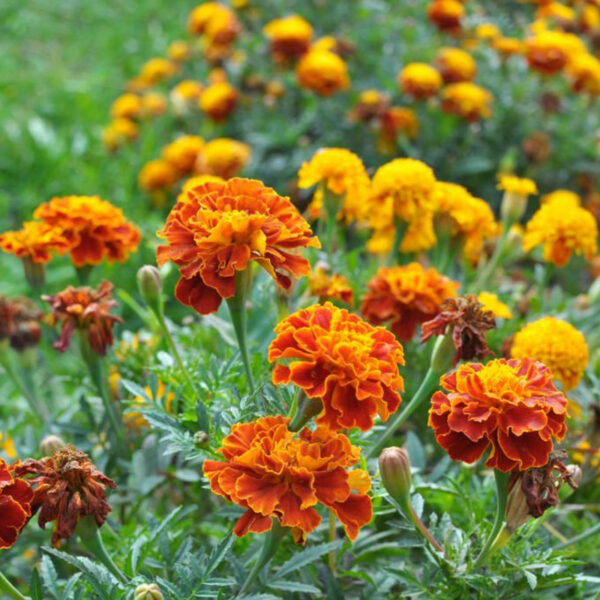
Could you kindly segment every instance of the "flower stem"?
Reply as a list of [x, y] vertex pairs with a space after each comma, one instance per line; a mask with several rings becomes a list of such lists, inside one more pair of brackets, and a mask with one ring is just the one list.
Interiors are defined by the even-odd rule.
[[7, 595], [10, 598], [17, 600], [28, 600], [25, 596], [18, 591], [0, 571], [0, 591]]
[[395, 235], [393, 243], [392, 250], [390, 254], [390, 266], [392, 266], [400, 264], [400, 256], [401, 254], [400, 247], [406, 231], [407, 226], [406, 222], [396, 218], [395, 223]]
[[88, 285], [90, 276], [93, 269], [93, 265], [85, 265], [81, 267], [75, 267], [77, 278], [79, 285], [84, 286]]
[[497, 269], [500, 262], [504, 255], [510, 229], [514, 223], [514, 220], [506, 218], [503, 223], [503, 230], [490, 259], [485, 265], [476, 280], [473, 284], [472, 289], [473, 292], [478, 292], [484, 290], [487, 286], [491, 277], [493, 276]]
[[326, 243], [325, 245], [329, 264], [332, 265], [332, 263], [337, 226], [337, 217], [338, 209], [341, 203], [341, 198], [328, 190], [326, 186], [321, 186], [323, 207], [325, 213], [326, 223]]
[[240, 589], [238, 596], [244, 595], [248, 590], [258, 575], [260, 571], [275, 554], [279, 545], [287, 530], [286, 528], [282, 527], [278, 520], [274, 518], [272, 529], [266, 534], [261, 552], [257, 559], [244, 583]]
[[127, 582], [127, 578], [114, 562], [107, 550], [102, 539], [99, 527], [90, 517], [90, 522], [80, 524], [79, 529], [79, 533], [82, 545], [102, 563], [116, 578], [125, 583]]
[[503, 528], [505, 521], [510, 473], [504, 473], [496, 469], [494, 471], [496, 485], [497, 505], [496, 515], [493, 527], [482, 549], [473, 566], [475, 570], [484, 565], [495, 551], [500, 548], [500, 539], [505, 537], [503, 532]]
[[322, 408], [322, 402], [317, 398], [309, 398], [303, 393], [302, 393], [297, 405], [297, 409], [290, 422], [289, 427], [289, 431], [300, 431], [312, 417], [318, 414]]
[[6, 349], [2, 349], [0, 352], [0, 363], [6, 372], [9, 378], [26, 400], [35, 418], [42, 424], [47, 416], [47, 412], [43, 406], [38, 401], [32, 392], [26, 384], [18, 371], [15, 367], [10, 358]]
[[439, 552], [444, 553], [444, 549], [442, 547], [433, 536], [429, 530], [418, 516], [415, 511], [412, 505], [409, 501], [406, 506], [402, 507], [406, 517], [410, 519], [414, 525], [416, 530]]
[[427, 372], [420, 386], [410, 401], [401, 412], [397, 413], [388, 425], [386, 429], [375, 443], [366, 454], [366, 458], [369, 459], [379, 455], [379, 454], [387, 442], [394, 434], [397, 430], [433, 391], [437, 385], [439, 380], [439, 374], [430, 367]]
[[[336, 517], [334, 513], [330, 509], [329, 514], [329, 541], [333, 543], [336, 539]], [[328, 560], [331, 572], [334, 577], [338, 576], [337, 575], [336, 552], [335, 549], [329, 552], [328, 556]]]
[[557, 545], [554, 549], [556, 550], [563, 549], [574, 544], [576, 544], [595, 535], [600, 533], [600, 521], [599, 523], [568, 540]]

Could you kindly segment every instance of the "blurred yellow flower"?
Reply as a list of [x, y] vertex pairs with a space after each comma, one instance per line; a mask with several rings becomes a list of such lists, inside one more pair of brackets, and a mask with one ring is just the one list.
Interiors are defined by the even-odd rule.
[[503, 58], [507, 58], [513, 55], [519, 54], [523, 52], [525, 47], [523, 42], [517, 38], [505, 37], [499, 37], [492, 42], [493, 47]]
[[148, 385], [144, 388], [147, 398], [140, 397], [136, 397], [131, 405], [131, 409], [124, 414], [123, 419], [126, 426], [131, 429], [138, 430], [147, 427], [148, 423], [146, 419], [140, 411], [134, 409], [141, 408], [150, 407], [152, 402], [162, 404], [167, 413], [172, 413], [173, 409], [173, 403], [175, 399], [175, 392], [170, 392], [166, 393], [166, 386], [160, 379], [157, 384], [156, 395], [153, 394], [152, 390]]
[[489, 118], [491, 115], [491, 105], [493, 101], [493, 96], [487, 89], [469, 82], [459, 82], [447, 86], [442, 93], [442, 107], [444, 111], [458, 116], [470, 122], [476, 121], [482, 118]]
[[300, 16], [296, 15], [291, 15], [286, 17], [275, 19], [266, 24], [263, 30], [266, 36], [270, 39], [271, 45], [271, 51], [275, 59], [279, 61], [283, 61], [287, 59], [296, 59], [303, 55], [308, 49], [313, 38], [314, 32], [312, 26], [304, 19]]
[[562, 71], [573, 57], [587, 52], [585, 44], [575, 35], [558, 31], [543, 31], [536, 34], [532, 37], [526, 40], [525, 45], [526, 56], [530, 67], [535, 70], [547, 75], [551, 75], [556, 73]]
[[150, 92], [145, 94], [141, 97], [142, 103], [142, 116], [151, 118], [159, 116], [165, 113], [167, 109], [167, 101], [164, 95], [159, 93], [152, 93]]
[[160, 57], [149, 59], [143, 66], [140, 73], [140, 79], [148, 85], [153, 85], [158, 83], [175, 74], [177, 70], [176, 64], [167, 59]]
[[509, 307], [504, 302], [500, 301], [497, 295], [490, 292], [483, 291], [477, 296], [477, 300], [482, 304], [484, 309], [491, 311], [496, 318], [512, 319], [513, 315]]
[[572, 89], [576, 92], [589, 94], [592, 96], [596, 96], [600, 95], [600, 60], [591, 54], [586, 53], [582, 53], [574, 56], [566, 67], [566, 72], [571, 82]]
[[309, 290], [312, 295], [318, 297], [321, 304], [329, 300], [344, 303], [350, 306], [354, 305], [354, 297], [353, 290], [349, 282], [345, 277], [335, 274], [329, 274], [326, 268], [321, 266], [317, 266], [308, 277]]
[[495, 25], [491, 23], [483, 23], [476, 26], [475, 30], [475, 34], [477, 38], [481, 40], [492, 41], [500, 38], [502, 34], [499, 28]]
[[194, 171], [197, 160], [204, 147], [204, 141], [202, 137], [189, 135], [182, 136], [163, 148], [162, 157], [168, 162], [177, 170], [179, 174], [190, 174]]
[[178, 179], [178, 172], [167, 160], [152, 160], [145, 164], [140, 171], [138, 178], [138, 183], [141, 189], [147, 192], [152, 192], [158, 190], [165, 190], [172, 186]]
[[102, 140], [106, 148], [111, 152], [116, 150], [125, 142], [131, 142], [136, 140], [139, 134], [139, 130], [137, 124], [129, 119], [119, 118], [108, 124], [102, 131]]
[[407, 65], [403, 68], [398, 77], [399, 84], [403, 92], [412, 97], [418, 99], [424, 99], [435, 95], [442, 85], [442, 76], [435, 68], [428, 64], [415, 62]]
[[435, 63], [437, 68], [440, 72], [445, 83], [453, 83], [473, 80], [477, 72], [477, 66], [475, 61], [471, 55], [467, 52], [458, 48], [448, 47], [443, 47], [438, 52], [436, 56]]
[[4, 454], [7, 458], [12, 460], [16, 458], [17, 455], [12, 437], [7, 433], [3, 434], [0, 430], [0, 453]]
[[110, 111], [111, 117], [114, 119], [124, 119], [135, 120], [141, 117], [142, 111], [142, 100], [137, 94], [127, 93], [120, 96], [112, 103]]
[[238, 92], [228, 81], [220, 81], [212, 84], [203, 91], [200, 97], [199, 103], [201, 110], [209, 116], [214, 121], [219, 122], [224, 120], [235, 108], [238, 98]]
[[204, 174], [215, 175], [224, 179], [228, 179], [239, 173], [244, 167], [250, 158], [251, 152], [250, 146], [244, 143], [228, 138], [218, 138], [206, 143], [202, 152], [198, 160], [197, 168], [198, 174]]
[[190, 45], [186, 42], [178, 40], [173, 42], [168, 46], [167, 50], [167, 54], [168, 58], [174, 61], [179, 63], [187, 61], [191, 55], [191, 50]]
[[447, 31], [455, 34], [459, 32], [461, 27], [461, 20], [465, 13], [465, 9], [462, 3], [457, 0], [433, 0], [429, 5], [427, 10], [428, 18], [436, 27], [442, 31]]
[[312, 50], [305, 54], [300, 60], [297, 66], [296, 71], [297, 78], [300, 85], [317, 93], [322, 96], [330, 96], [339, 91], [347, 89], [350, 83], [346, 63], [337, 54], [328, 51]]

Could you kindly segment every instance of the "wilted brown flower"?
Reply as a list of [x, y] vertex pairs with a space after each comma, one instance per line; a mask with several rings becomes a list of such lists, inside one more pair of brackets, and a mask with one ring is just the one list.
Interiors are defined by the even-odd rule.
[[9, 339], [11, 347], [20, 352], [30, 347], [34, 346], [39, 342], [41, 334], [40, 323], [43, 317], [43, 314], [32, 301], [24, 297], [18, 297], [10, 300], [0, 295], [0, 340]]
[[453, 362], [453, 367], [462, 359], [466, 360], [479, 359], [494, 354], [487, 346], [485, 337], [486, 331], [495, 328], [496, 323], [492, 312], [484, 309], [482, 305], [473, 294], [462, 297], [451, 297], [444, 300], [441, 306], [441, 312], [431, 320], [423, 323], [421, 333], [421, 344], [434, 335], [444, 335], [448, 328], [452, 333], [452, 339], [456, 352]]
[[61, 336], [54, 346], [57, 350], [64, 352], [69, 348], [72, 336], [76, 330], [85, 333], [91, 349], [96, 353], [102, 356], [106, 354], [107, 348], [113, 344], [112, 326], [116, 322], [122, 322], [121, 318], [110, 313], [117, 304], [111, 297], [113, 286], [110, 282], [104, 280], [96, 290], [89, 287], [83, 287], [75, 288], [71, 286], [54, 296], [42, 296], [42, 299], [49, 303], [52, 309], [51, 324], [62, 323]]
[[79, 519], [88, 516], [93, 517], [99, 528], [104, 522], [111, 509], [106, 500], [106, 486], [114, 489], [116, 485], [112, 480], [99, 471], [86, 454], [71, 446], [66, 446], [49, 457], [40, 460], [28, 459], [15, 466], [15, 474], [20, 477], [34, 475], [28, 481], [35, 491], [32, 507], [32, 514], [40, 509], [38, 521], [42, 530], [48, 522], [56, 521], [51, 539], [53, 546], [58, 547], [61, 540], [70, 538], [74, 534]]

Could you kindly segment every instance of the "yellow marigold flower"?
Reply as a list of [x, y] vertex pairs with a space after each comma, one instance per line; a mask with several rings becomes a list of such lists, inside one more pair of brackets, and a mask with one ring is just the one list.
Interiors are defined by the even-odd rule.
[[551, 75], [562, 71], [563, 69], [575, 55], [582, 54], [587, 52], [585, 45], [577, 36], [559, 31], [542, 31], [526, 41], [526, 56], [530, 67], [546, 75]]
[[589, 351], [584, 336], [568, 322], [552, 317], [545, 317], [524, 327], [515, 335], [511, 351], [511, 357], [520, 359], [529, 358], [539, 361], [550, 368], [555, 379], [562, 383], [563, 389], [567, 391], [576, 387], [582, 378], [589, 361]]
[[591, 4], [587, 4], [582, 7], [579, 17], [579, 22], [582, 29], [587, 32], [595, 30], [600, 28], [600, 6], [595, 6]]
[[137, 94], [127, 93], [120, 96], [112, 103], [110, 111], [111, 117], [114, 119], [125, 119], [136, 120], [142, 115], [142, 100]]
[[179, 63], [187, 61], [191, 55], [191, 48], [189, 44], [184, 41], [178, 40], [173, 42], [168, 46], [167, 53], [168, 58], [174, 61]]
[[600, 60], [591, 54], [586, 53], [582, 53], [573, 57], [567, 66], [566, 71], [571, 83], [573, 91], [587, 93], [594, 96], [600, 95]]
[[0, 430], [0, 450], [7, 458], [12, 459], [16, 459], [17, 455], [12, 437], [8, 433], [4, 434]]
[[596, 472], [599, 477], [600, 475], [600, 448], [594, 448], [586, 439], [577, 444], [571, 453], [571, 457], [574, 462], [590, 469]]
[[520, 178], [511, 174], [502, 174], [497, 188], [506, 192], [526, 197], [530, 195], [537, 194], [538, 192], [536, 184], [533, 180], [526, 178]]
[[201, 109], [214, 121], [219, 122], [224, 120], [235, 108], [238, 98], [238, 92], [228, 81], [222, 81], [221, 82], [213, 83], [202, 92], [199, 103]]
[[136, 140], [139, 134], [139, 130], [137, 124], [129, 119], [120, 118], [114, 120], [102, 130], [102, 140], [104, 145], [110, 153], [116, 150], [125, 142], [131, 142]]
[[0, 249], [22, 259], [28, 259], [36, 263], [46, 263], [50, 261], [53, 251], [62, 255], [70, 249], [70, 244], [60, 227], [43, 222], [32, 221], [24, 223], [22, 229], [17, 231], [8, 231], [0, 234]]
[[138, 430], [149, 426], [148, 422], [139, 409], [151, 406], [152, 403], [158, 403], [163, 405], [167, 413], [172, 413], [173, 409], [173, 403], [175, 399], [175, 392], [170, 392], [166, 393], [166, 386], [160, 379], [157, 384], [156, 396], [148, 385], [144, 389], [147, 397], [135, 397], [130, 410], [124, 414], [123, 419], [126, 426], [131, 429]]
[[460, 30], [461, 26], [461, 20], [464, 15], [465, 10], [463, 4], [457, 0], [433, 0], [428, 7], [427, 12], [429, 20], [441, 31], [447, 31], [456, 35]]
[[379, 116], [380, 130], [378, 149], [382, 152], [392, 154], [396, 148], [396, 142], [399, 135], [403, 135], [409, 139], [413, 139], [418, 135], [420, 124], [417, 115], [412, 109], [405, 107], [390, 107]]
[[438, 71], [433, 67], [425, 63], [414, 62], [407, 65], [403, 68], [398, 77], [399, 83], [403, 92], [412, 97], [418, 99], [424, 99], [435, 95], [442, 85], [442, 77]]
[[543, 203], [527, 224], [523, 242], [524, 250], [528, 251], [539, 245], [543, 245], [544, 259], [553, 263], [558, 266], [565, 266], [569, 261], [572, 253], [583, 254], [589, 261], [597, 252], [597, 242], [598, 230], [596, 220], [591, 212], [573, 203], [572, 198], [565, 199], [556, 198], [552, 201]]
[[336, 54], [332, 52], [317, 50], [312, 50], [305, 54], [300, 60], [296, 69], [296, 73], [298, 81], [301, 86], [311, 90], [322, 96], [330, 96], [341, 90], [347, 89], [350, 83], [346, 64], [343, 59]]
[[229, 12], [229, 9], [224, 5], [218, 2], [206, 2], [193, 9], [188, 18], [187, 28], [188, 33], [196, 35], [204, 33], [209, 24], [212, 19], [217, 18], [221, 14], [225, 12]]
[[175, 74], [177, 70], [176, 65], [171, 61], [161, 57], [157, 57], [151, 59], [144, 64], [141, 70], [140, 75], [141, 80], [145, 82], [149, 85], [153, 85], [159, 83]]
[[524, 50], [524, 43], [520, 40], [516, 38], [506, 37], [500, 37], [491, 42], [494, 48], [503, 58], [507, 58], [513, 55], [522, 53]]
[[167, 109], [167, 101], [164, 95], [159, 93], [147, 93], [142, 96], [142, 116], [151, 118], [159, 116], [165, 113]]
[[475, 30], [475, 34], [478, 39], [488, 41], [492, 41], [497, 39], [501, 37], [501, 32], [499, 28], [494, 24], [490, 23], [483, 23], [476, 26]]
[[[365, 220], [368, 213], [367, 205], [369, 196], [369, 178], [362, 162], [358, 156], [346, 149], [340, 148], [323, 148], [314, 154], [310, 161], [302, 164], [298, 174], [298, 186], [302, 189], [311, 187], [319, 183], [328, 191], [337, 196], [342, 197], [337, 215], [344, 218], [349, 222], [356, 220]], [[313, 212], [320, 214], [323, 202], [323, 190], [321, 186], [315, 194]]]
[[448, 217], [452, 226], [452, 235], [464, 236], [464, 252], [467, 259], [473, 263], [477, 263], [485, 240], [493, 238], [497, 235], [499, 227], [495, 220], [493, 212], [488, 204], [484, 201], [471, 195], [466, 188], [453, 183], [437, 182], [436, 189], [437, 212]]
[[572, 206], [581, 206], [581, 199], [579, 195], [572, 191], [563, 189], [559, 189], [552, 192], [541, 197], [541, 204], [546, 204], [554, 202], [562, 202]]
[[549, 18], [557, 20], [557, 21], [570, 22], [575, 19], [575, 13], [573, 9], [565, 5], [558, 2], [550, 2], [539, 7], [536, 12], [536, 18], [540, 19]]
[[[434, 230], [433, 217], [432, 213], [424, 213], [423, 215], [416, 218], [408, 224], [401, 241], [399, 248], [402, 253], [413, 253], [426, 251], [433, 247], [437, 241]], [[375, 230], [367, 243], [367, 250], [372, 253], [377, 254], [389, 254], [394, 248], [397, 230], [394, 224]]]
[[309, 292], [314, 296], [318, 297], [321, 303], [328, 301], [337, 301], [352, 306], [354, 303], [354, 292], [349, 282], [345, 277], [335, 274], [329, 274], [325, 267], [317, 266], [308, 277]]
[[486, 310], [491, 311], [496, 318], [512, 319], [513, 317], [511, 310], [504, 302], [500, 301], [497, 295], [490, 292], [483, 291], [477, 296], [477, 300], [483, 305], [483, 309]]
[[467, 52], [458, 48], [448, 47], [444, 47], [438, 51], [435, 62], [436, 66], [440, 72], [445, 83], [453, 83], [473, 80], [477, 72], [477, 66], [475, 61], [471, 55]]
[[214, 183], [224, 183], [224, 179], [220, 177], [212, 175], [197, 175], [192, 177], [191, 177], [184, 182], [181, 189], [182, 193], [184, 193], [194, 188], [209, 182]]
[[165, 160], [152, 160], [144, 165], [140, 171], [138, 177], [138, 183], [141, 189], [147, 192], [151, 192], [159, 190], [164, 190], [171, 187], [178, 179], [178, 172], [171, 163]]
[[458, 116], [470, 122], [474, 122], [482, 118], [489, 118], [491, 115], [491, 104], [493, 101], [493, 96], [487, 89], [469, 82], [461, 82], [448, 85], [443, 91], [442, 96], [442, 107], [444, 111]]
[[354, 121], [367, 122], [376, 117], [381, 115], [389, 106], [389, 96], [386, 94], [376, 89], [368, 89], [360, 92], [358, 100], [352, 109], [348, 113], [349, 118]]
[[189, 174], [193, 172], [198, 158], [204, 146], [204, 140], [200, 136], [181, 136], [162, 150], [162, 157], [174, 167], [179, 174]]
[[197, 167], [199, 174], [204, 174], [215, 175], [224, 179], [228, 179], [239, 173], [247, 163], [250, 158], [251, 152], [250, 146], [241, 142], [227, 138], [217, 138], [205, 144], [203, 151], [198, 161]]
[[271, 45], [271, 51], [275, 59], [279, 61], [298, 58], [308, 50], [314, 34], [312, 26], [304, 19], [300, 16], [296, 15], [291, 15], [286, 17], [273, 20], [266, 24], [263, 30], [266, 36], [270, 39]]
[[176, 98], [185, 101], [197, 101], [199, 100], [203, 90], [203, 86], [200, 82], [193, 80], [183, 80], [176, 85], [171, 91], [171, 95], [172, 99]]

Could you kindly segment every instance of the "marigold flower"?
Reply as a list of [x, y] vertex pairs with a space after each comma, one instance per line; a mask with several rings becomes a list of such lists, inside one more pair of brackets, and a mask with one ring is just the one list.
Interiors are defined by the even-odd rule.
[[290, 358], [289, 364], [278, 364], [273, 371], [273, 384], [293, 383], [302, 389], [309, 398], [321, 398], [323, 407], [316, 420], [318, 425], [323, 425], [334, 431], [356, 427], [364, 431], [371, 429], [377, 414], [384, 421], [397, 410], [401, 402], [399, 391], [403, 391], [403, 380], [398, 371], [398, 365], [404, 365], [403, 349], [391, 333], [382, 328], [371, 326], [360, 318], [327, 302], [323, 305], [316, 305], [296, 312], [279, 323], [275, 329], [277, 336], [270, 345], [268, 357], [270, 362]]
[[110, 262], [124, 262], [131, 252], [136, 252], [140, 239], [140, 232], [135, 226], [126, 220], [121, 210], [96, 196], [68, 196], [53, 199], [46, 203], [42, 203], [35, 211], [33, 216], [52, 226], [61, 229], [70, 246], [69, 251], [72, 262], [77, 267], [100, 264], [105, 258]]
[[287, 59], [296, 59], [303, 55], [308, 50], [314, 35], [313, 27], [304, 19], [297, 15], [291, 15], [286, 17], [273, 20], [266, 24], [263, 30], [265, 34], [271, 41], [271, 51], [275, 59], [279, 61], [283, 61]]
[[428, 424], [434, 429], [437, 441], [453, 460], [474, 463], [490, 448], [490, 454], [485, 466], [507, 472], [517, 469], [522, 471], [535, 467], [545, 466], [553, 449], [553, 439], [560, 442], [566, 434], [567, 399], [554, 386], [550, 369], [542, 364], [527, 358], [523, 360], [496, 359], [487, 364], [469, 363], [462, 365], [454, 372], [441, 378], [440, 384], [448, 393], [437, 391], [432, 398]]
[[179, 174], [189, 174], [193, 172], [198, 158], [204, 146], [204, 141], [200, 136], [181, 136], [170, 144], [163, 148], [162, 155], [164, 159], [172, 165]]
[[557, 202], [565, 203], [565, 205], [570, 206], [577, 207], [581, 206], [581, 197], [574, 192], [564, 189], [558, 189], [541, 197], [541, 205]]
[[12, 466], [8, 465], [4, 459], [0, 458], [0, 549], [6, 549], [12, 547], [16, 542], [21, 529], [26, 525], [32, 514], [32, 505], [34, 494], [30, 484], [15, 474], [15, 469], [19, 467], [19, 462]]
[[360, 529], [372, 519], [372, 505], [367, 493], [371, 486], [368, 473], [360, 469], [347, 470], [358, 462], [360, 449], [353, 446], [345, 435], [322, 428], [312, 431], [306, 428], [296, 437], [288, 429], [289, 419], [279, 416], [268, 416], [249, 423], [239, 423], [233, 426], [231, 434], [226, 437], [220, 450], [226, 461], [205, 460], [203, 467], [204, 474], [209, 480], [213, 492], [247, 509], [234, 526], [234, 532], [239, 538], [250, 532], [263, 533], [271, 529], [273, 517], [286, 527], [291, 527], [296, 542], [304, 543], [307, 535], [321, 523], [321, 517], [314, 508], [320, 503], [332, 510], [342, 523], [349, 539], [355, 539]]
[[[124, 414], [123, 419], [126, 426], [131, 429], [139, 430], [149, 426], [149, 423], [139, 409], [149, 407], [151, 402], [155, 402], [163, 405], [166, 412], [173, 413], [173, 403], [175, 399], [175, 392], [167, 392], [165, 384], [160, 379], [158, 381], [155, 395], [149, 386], [143, 387], [147, 397], [136, 396], [129, 411]], [[116, 385], [119, 385], [117, 380]]]
[[299, 277], [309, 272], [309, 262], [298, 254], [301, 249], [310, 246], [320, 247], [318, 239], [311, 236], [311, 229], [288, 198], [282, 197], [259, 181], [235, 178], [223, 183], [207, 183], [188, 192], [188, 201], [176, 203], [168, 216], [164, 228], [158, 232], [159, 237], [167, 240], [167, 245], [158, 246], [157, 255], [159, 266], [170, 260], [180, 267], [180, 278], [176, 288], [176, 297], [182, 304], [192, 307], [201, 314], [209, 314], [217, 310], [222, 300], [234, 296], [236, 273], [248, 269], [254, 260], [267, 271], [282, 288], [287, 289], [291, 286], [291, 277]]
[[197, 169], [199, 173], [217, 176], [226, 179], [233, 177], [243, 169], [249, 160], [251, 155], [251, 149], [247, 144], [228, 138], [218, 138], [206, 143], [202, 153], [198, 160]]
[[51, 541], [55, 547], [59, 546], [61, 541], [68, 539], [74, 534], [79, 520], [87, 515], [93, 517], [100, 528], [112, 510], [106, 501], [106, 487], [115, 488], [116, 484], [101, 472], [97, 468], [86, 454], [70, 446], [65, 446], [50, 457], [45, 457], [40, 460], [28, 459], [15, 467], [15, 472], [21, 477], [33, 475], [27, 482], [34, 487], [35, 493], [32, 505], [33, 513], [40, 509], [38, 521], [42, 530], [48, 522], [55, 521]]
[[212, 84], [203, 91], [200, 97], [199, 104], [202, 111], [208, 115], [213, 121], [218, 122], [223, 121], [235, 109], [238, 99], [238, 92], [228, 81], [220, 81]]
[[439, 50], [436, 56], [435, 64], [442, 76], [444, 83], [453, 83], [473, 80], [477, 72], [477, 66], [475, 61], [471, 55], [467, 52], [458, 48], [448, 47], [444, 47]]
[[46, 263], [50, 261], [53, 253], [63, 254], [70, 249], [70, 243], [60, 228], [43, 222], [33, 221], [24, 223], [22, 229], [17, 231], [8, 231], [0, 234], [0, 249], [22, 259], [29, 259], [36, 263]]
[[435, 95], [442, 85], [442, 77], [438, 71], [433, 67], [425, 63], [416, 62], [408, 64], [404, 67], [398, 76], [399, 83], [403, 92], [416, 99], [425, 99]]
[[425, 269], [418, 263], [414, 262], [408, 265], [380, 268], [368, 284], [368, 290], [362, 300], [361, 311], [367, 320], [377, 326], [389, 321], [391, 331], [401, 340], [408, 341], [413, 337], [418, 324], [430, 320], [439, 313], [444, 299], [456, 296], [459, 284], [445, 277], [432, 268]]
[[109, 282], [104, 280], [96, 290], [89, 287], [83, 287], [75, 288], [70, 286], [54, 296], [42, 296], [43, 300], [49, 303], [52, 310], [50, 321], [51, 326], [61, 322], [61, 334], [59, 340], [53, 345], [58, 351], [64, 352], [69, 348], [73, 334], [77, 331], [84, 333], [92, 350], [103, 357], [106, 353], [107, 348], [113, 344], [112, 326], [117, 322], [122, 322], [121, 318], [110, 313], [117, 303], [111, 299], [113, 285]]
[[463, 4], [457, 0], [433, 0], [429, 5], [427, 10], [428, 18], [439, 30], [449, 32], [455, 34], [459, 32], [461, 28], [461, 19], [463, 18], [465, 11]]
[[[37, 345], [41, 337], [41, 331], [40, 324], [43, 318], [43, 314], [37, 307], [34, 302], [25, 297], [18, 297], [10, 300], [0, 295], [0, 343], [4, 340], [8, 339], [11, 347], [17, 351], [22, 352], [28, 348]], [[1, 347], [0, 351], [4, 351]]]
[[541, 362], [550, 368], [554, 377], [561, 382], [563, 389], [567, 391], [576, 387], [582, 378], [589, 360], [589, 351], [584, 335], [567, 322], [553, 317], [545, 317], [523, 327], [514, 337], [511, 353], [511, 357], [520, 359], [528, 357]]
[[184, 103], [191, 103], [196, 102], [199, 100], [204, 88], [201, 82], [194, 80], [183, 80], [173, 87], [170, 94], [173, 103], [177, 105]]
[[394, 106], [387, 109], [380, 115], [379, 119], [380, 127], [380, 147], [387, 153], [392, 153], [395, 148], [390, 148], [389, 142], [396, 142], [398, 135], [403, 135], [408, 139], [414, 139], [419, 133], [420, 124], [417, 115], [412, 109], [405, 107], [396, 107]]
[[485, 310], [489, 311], [497, 318], [512, 319], [513, 317], [511, 310], [506, 304], [499, 300], [498, 295], [486, 291], [478, 293], [477, 299]]
[[329, 274], [327, 268], [321, 266], [317, 266], [308, 277], [309, 292], [314, 296], [318, 297], [321, 303], [327, 300], [342, 302], [350, 306], [354, 305], [354, 292], [347, 278], [337, 274]]
[[3, 434], [0, 430], [0, 452], [1, 452], [10, 459], [16, 458], [17, 454], [12, 437], [7, 433]]
[[475, 34], [477, 38], [481, 40], [492, 41], [497, 39], [501, 36], [501, 32], [499, 28], [495, 25], [491, 23], [482, 23], [477, 25], [475, 29]]
[[565, 266], [570, 260], [572, 253], [584, 255], [589, 261], [597, 252], [597, 243], [598, 229], [596, 221], [592, 213], [573, 202], [572, 198], [565, 200], [556, 198], [552, 201], [543, 203], [527, 224], [523, 242], [523, 246], [526, 252], [539, 245], [543, 245], [544, 260], [552, 262], [557, 266]]
[[126, 93], [115, 99], [111, 106], [110, 112], [112, 119], [123, 119], [136, 120], [140, 118], [142, 113], [142, 102], [141, 97], [136, 94], [130, 93]]
[[298, 81], [301, 86], [311, 90], [322, 96], [330, 96], [341, 90], [347, 89], [350, 83], [346, 64], [343, 59], [333, 52], [317, 50], [311, 50], [304, 55], [300, 60], [296, 68], [296, 73]]
[[143, 66], [140, 73], [140, 79], [148, 85], [154, 85], [174, 75], [177, 70], [177, 66], [170, 60], [160, 57], [155, 57], [146, 62]]
[[128, 119], [116, 119], [103, 128], [102, 133], [102, 140], [106, 149], [110, 152], [116, 151], [123, 143], [135, 141], [138, 137], [139, 133], [139, 129], [136, 123]]
[[582, 41], [575, 35], [556, 31], [542, 31], [526, 41], [525, 45], [526, 57], [531, 68], [546, 75], [552, 75], [563, 70], [572, 57], [578, 54], [586, 53], [586, 48]]
[[526, 178], [521, 178], [507, 173], [500, 175], [500, 180], [496, 188], [512, 194], [515, 194], [521, 196], [526, 196], [537, 194], [538, 190], [536, 184], [533, 180]]
[[207, 2], [195, 8], [190, 15], [188, 21], [188, 32], [195, 35], [203, 34], [205, 43], [205, 50], [207, 50], [210, 57], [216, 57], [215, 50], [221, 52], [227, 48], [236, 38], [241, 28], [240, 24], [232, 10], [225, 5], [217, 2]]
[[191, 56], [191, 47], [186, 41], [176, 40], [169, 45], [167, 49], [167, 56], [172, 60], [179, 63], [187, 61]]
[[355, 106], [349, 111], [348, 116], [352, 121], [368, 122], [372, 119], [382, 115], [388, 109], [390, 101], [388, 95], [375, 89], [369, 89], [361, 92]]
[[517, 38], [504, 37], [500, 37], [493, 40], [492, 45], [495, 50], [505, 59], [513, 55], [520, 54], [524, 51], [524, 43]]
[[567, 74], [571, 81], [571, 86], [574, 92], [586, 93], [592, 96], [600, 95], [600, 60], [591, 54], [585, 53], [581, 53], [573, 57], [566, 69]]
[[191, 177], [184, 181], [181, 189], [181, 193], [178, 197], [177, 201], [183, 201], [187, 200], [188, 196], [187, 192], [197, 187], [210, 182], [215, 183], [225, 183], [225, 179], [217, 176], [211, 175], [196, 175]]
[[469, 82], [461, 82], [448, 85], [442, 92], [442, 108], [445, 112], [459, 116], [469, 122], [474, 122], [482, 118], [488, 118], [492, 115], [491, 106], [493, 100], [493, 96], [487, 89]]
[[164, 114], [167, 110], [167, 101], [164, 95], [160, 93], [154, 93], [150, 92], [142, 95], [142, 116], [148, 118], [154, 118]]
[[494, 354], [488, 347], [485, 336], [487, 331], [496, 327], [494, 316], [491, 312], [485, 309], [475, 296], [467, 295], [463, 297], [447, 298], [442, 302], [439, 313], [431, 320], [423, 323], [420, 340], [422, 344], [433, 336], [443, 335], [452, 332], [452, 341], [456, 351], [453, 361], [453, 367], [461, 360], [481, 359]]
[[535, 15], [537, 19], [553, 19], [559, 22], [566, 23], [574, 21], [575, 17], [575, 13], [573, 9], [558, 2], [548, 2], [538, 8]]
[[179, 172], [172, 163], [163, 159], [151, 160], [143, 166], [138, 175], [138, 184], [141, 189], [147, 192], [154, 192], [160, 190], [165, 190], [174, 185], [179, 178]]

